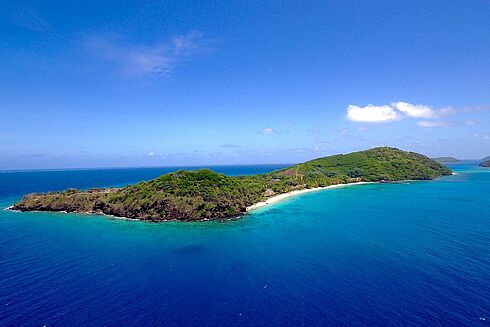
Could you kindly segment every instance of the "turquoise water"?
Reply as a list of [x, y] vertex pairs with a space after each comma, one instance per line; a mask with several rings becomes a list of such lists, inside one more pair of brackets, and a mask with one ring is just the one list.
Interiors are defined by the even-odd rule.
[[[157, 224], [110, 219], [105, 217], [56, 213], [23, 213], [0, 211], [0, 325], [42, 326], [78, 325], [255, 326], [421, 326], [484, 326], [490, 323], [490, 207], [487, 194], [490, 184], [490, 169], [477, 168], [474, 162], [451, 167], [459, 174], [432, 181], [361, 185], [304, 194], [258, 210], [240, 220], [221, 222]], [[121, 185], [156, 176], [163, 170], [128, 169], [123, 171], [105, 170], [0, 173], [0, 206], [6, 207], [26, 191], [42, 191], [73, 186], [83, 187]], [[269, 166], [218, 167], [229, 174], [261, 172], [278, 168]]]

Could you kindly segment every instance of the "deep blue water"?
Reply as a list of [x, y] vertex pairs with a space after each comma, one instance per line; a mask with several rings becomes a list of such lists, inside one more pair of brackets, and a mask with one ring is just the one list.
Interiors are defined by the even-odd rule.
[[[256, 211], [242, 219], [224, 222], [186, 223], [151, 223], [124, 221], [98, 216], [52, 213], [23, 213], [0, 211], [0, 326], [112, 325], [224, 326], [485, 326], [490, 324], [490, 203], [488, 195], [490, 184], [490, 169], [477, 168], [474, 163], [451, 166], [459, 174], [434, 181], [362, 185], [304, 194]], [[169, 168], [24, 172], [0, 172], [0, 207], [7, 207], [25, 193], [61, 189], [69, 187], [117, 186], [155, 177]], [[280, 166], [244, 166], [216, 168], [229, 174], [265, 172]]]

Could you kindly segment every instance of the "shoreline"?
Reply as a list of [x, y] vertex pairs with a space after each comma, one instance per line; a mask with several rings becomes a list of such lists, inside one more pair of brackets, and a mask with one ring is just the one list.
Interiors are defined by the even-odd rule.
[[[356, 182], [340, 184], [336, 184], [324, 187], [311, 188], [292, 191], [285, 193], [278, 194], [267, 199], [249, 206], [246, 209], [245, 214], [251, 213], [254, 210], [286, 199], [297, 195], [307, 193], [343, 187], [359, 185], [373, 184], [386, 183], [383, 181], [378, 182]], [[70, 213], [77, 214], [82, 214], [100, 216], [106, 216], [106, 217], [118, 220], [136, 221], [149, 222], [154, 222], [146, 219], [115, 216], [110, 214], [106, 214], [102, 212], [81, 212], [75, 211]], [[183, 220], [185, 221], [171, 219], [169, 220], [163, 220], [157, 222], [196, 222], [211, 221], [216, 219], [188, 220]], [[14, 205], [12, 205], [2, 209], [8, 211], [22, 212], [23, 211], [13, 209]], [[39, 211], [35, 210], [29, 212], [49, 212], [68, 213], [65, 211]], [[243, 213], [238, 216], [224, 219], [222, 220], [234, 220], [243, 216]], [[395, 183], [418, 181], [416, 180], [403, 180], [401, 181], [392, 181]], [[452, 172], [452, 175], [456, 175], [457, 173]]]
[[[355, 183], [336, 184], [325, 187], [321, 187], [297, 190], [279, 194], [271, 197], [267, 200], [256, 203], [246, 208], [246, 213], [249, 213], [254, 210], [283, 200], [296, 195], [318, 191], [356, 185], [361, 185], [377, 183], [378, 182], [353, 182]], [[124, 217], [116, 216], [99, 212], [75, 212], [77, 211], [69, 213], [87, 215], [106, 216], [106, 217], [118, 220], [137, 221], [149, 221], [144, 219]], [[52, 212], [63, 213], [67, 214], [69, 212], [63, 211], [36, 211], [28, 211], [31, 212]], [[3, 209], [4, 210], [8, 211], [23, 212], [21, 211], [12, 209], [13, 205]], [[196, 220], [196, 222], [209, 221], [215, 219], [204, 219], [202, 220]], [[173, 222], [171, 221], [179, 222], [179, 220], [164, 220], [161, 222]], [[239, 216], [225, 219], [226, 220], [233, 220], [243, 215]]]
[[7, 211], [23, 213], [42, 213], [65, 214], [84, 215], [105, 217], [110, 219], [119, 220], [138, 222], [156, 223], [165, 222], [175, 222], [179, 223], [186, 222], [202, 222], [218, 220], [235, 220], [241, 216], [227, 218], [223, 219], [212, 219], [206, 218], [198, 220], [189, 220], [167, 219], [155, 221], [147, 219], [135, 218], [126, 217], [122, 216], [116, 216], [111, 214], [107, 214], [102, 212], [86, 211], [76, 211], [68, 212], [63, 210], [61, 211], [37, 210], [27, 211], [17, 210], [13, 209], [13, 205], [7, 207], [2, 210]]
[[348, 186], [359, 185], [372, 184], [378, 182], [354, 182], [352, 183], [338, 184], [332, 185], [325, 187], [321, 187], [305, 189], [297, 190], [279, 194], [271, 197], [264, 201], [259, 202], [250, 206], [246, 208], [246, 212], [250, 212], [254, 210], [283, 200], [296, 195], [318, 191]]

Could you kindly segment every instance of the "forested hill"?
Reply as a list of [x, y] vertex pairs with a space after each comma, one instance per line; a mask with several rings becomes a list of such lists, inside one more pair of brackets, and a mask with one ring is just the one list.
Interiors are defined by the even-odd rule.
[[227, 176], [205, 169], [194, 171], [179, 171], [163, 175], [155, 179], [122, 188], [95, 189], [83, 191], [71, 189], [65, 191], [26, 195], [23, 199], [13, 206], [13, 210], [30, 211], [59, 211], [97, 213], [151, 221], [179, 220], [186, 221], [229, 218], [238, 216], [246, 212], [247, 207], [275, 195], [291, 191], [354, 182], [375, 181], [428, 180], [452, 173], [450, 169], [427, 157], [417, 153], [401, 151], [395, 148], [382, 147], [343, 155], [336, 155], [317, 159], [265, 174], [246, 176]]
[[460, 161], [459, 159], [452, 157], [440, 157], [436, 158], [431, 158], [434, 160], [440, 163], [459, 163]]

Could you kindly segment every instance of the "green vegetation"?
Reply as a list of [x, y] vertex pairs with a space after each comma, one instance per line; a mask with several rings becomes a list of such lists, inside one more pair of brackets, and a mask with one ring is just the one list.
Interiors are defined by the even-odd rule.
[[441, 163], [459, 163], [460, 161], [459, 159], [452, 157], [439, 157], [437, 158], [433, 158], [433, 160], [438, 162]]
[[427, 180], [451, 174], [451, 170], [425, 156], [415, 153], [402, 151], [394, 148], [383, 147], [348, 154], [331, 156], [313, 160], [269, 173], [260, 175], [231, 177], [216, 173], [208, 169], [196, 171], [179, 171], [163, 175], [155, 179], [118, 189], [92, 189], [85, 192], [71, 189], [57, 193], [31, 194], [24, 197], [13, 209], [25, 211], [59, 211], [100, 213], [123, 217], [154, 221], [175, 220], [189, 221], [193, 220], [222, 219], [238, 216], [246, 212], [246, 208], [273, 195], [301, 189], [364, 181], [395, 181], [412, 179]]

